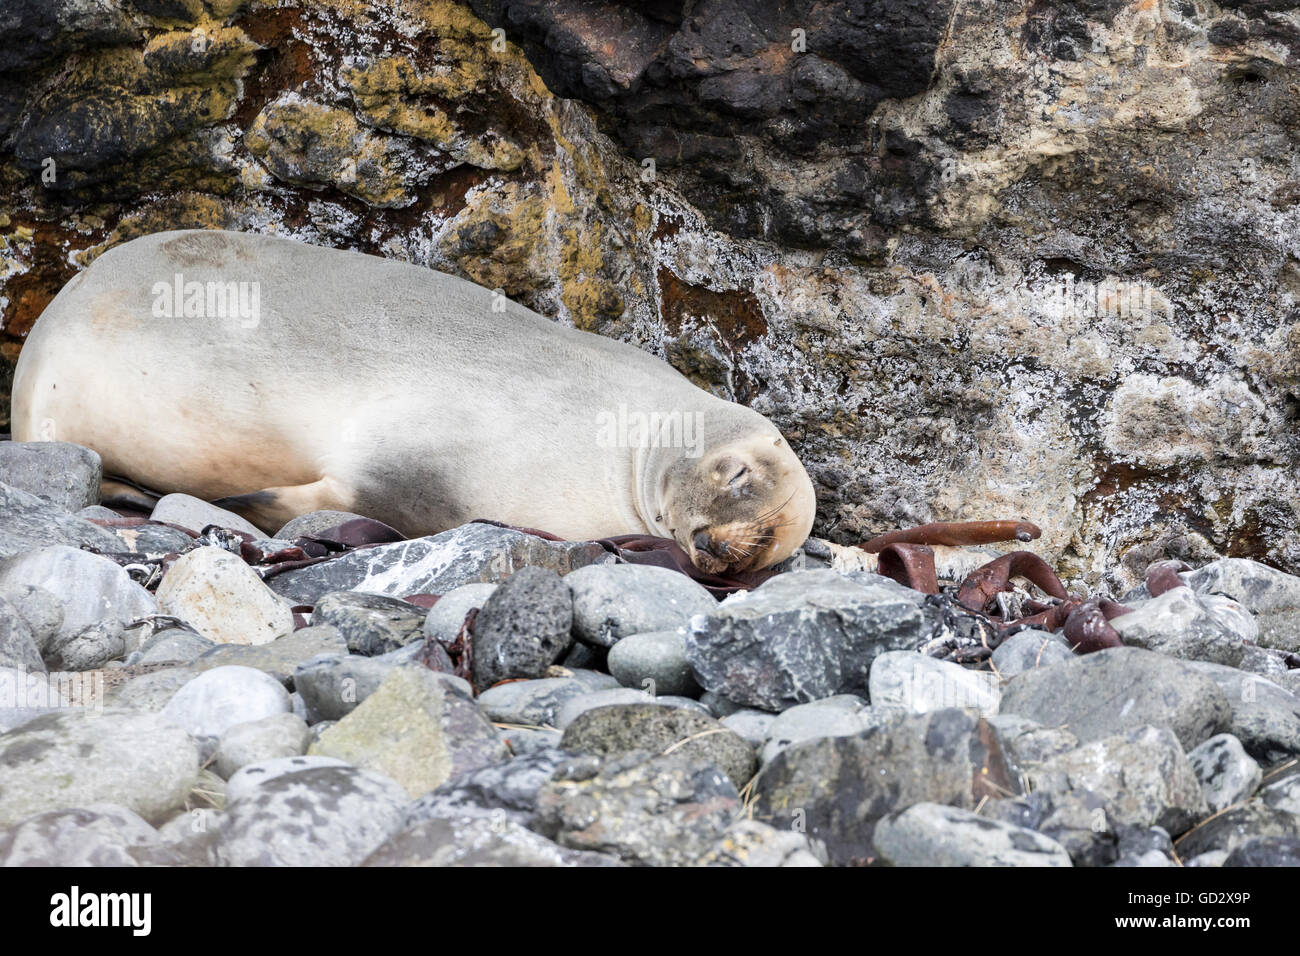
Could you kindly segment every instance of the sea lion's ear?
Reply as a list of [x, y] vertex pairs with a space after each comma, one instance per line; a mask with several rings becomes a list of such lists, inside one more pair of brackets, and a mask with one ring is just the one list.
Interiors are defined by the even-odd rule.
[[773, 445], [777, 447], [781, 446], [784, 440], [780, 437], [778, 437], [773, 440]]

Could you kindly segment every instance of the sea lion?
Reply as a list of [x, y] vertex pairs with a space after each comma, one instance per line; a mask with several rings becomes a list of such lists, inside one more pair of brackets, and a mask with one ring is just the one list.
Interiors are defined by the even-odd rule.
[[63, 288], [36, 322], [17, 363], [12, 394], [16, 440], [65, 440], [88, 446], [102, 455], [105, 473], [160, 492], [183, 492], [219, 502], [270, 533], [302, 513], [329, 508], [366, 514], [413, 536], [435, 533], [479, 517], [541, 528], [573, 540], [640, 532], [674, 539], [703, 571], [761, 570], [786, 558], [806, 539], [813, 521], [816, 495], [807, 473], [777, 428], [759, 413], [704, 392], [664, 362], [628, 344], [563, 326], [471, 282], [411, 264], [262, 235], [192, 229], [149, 235], [110, 249]]

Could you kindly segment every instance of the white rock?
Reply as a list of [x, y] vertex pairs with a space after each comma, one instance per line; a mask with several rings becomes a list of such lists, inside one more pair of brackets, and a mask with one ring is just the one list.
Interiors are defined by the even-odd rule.
[[293, 617], [290, 607], [264, 584], [253, 569], [236, 556], [216, 547], [201, 547], [182, 556], [169, 570], [157, 590], [158, 607], [161, 612], [181, 618], [201, 634], [218, 643], [241, 644], [265, 644], [293, 630]]
[[999, 681], [994, 675], [973, 671], [951, 662], [940, 661], [912, 651], [891, 651], [877, 656], [871, 666], [868, 683], [870, 698], [872, 705], [899, 705], [919, 714], [946, 708], [977, 708], [983, 716], [997, 714], [1000, 700]]
[[1200, 782], [1210, 811], [1217, 812], [1249, 798], [1260, 785], [1263, 774], [1259, 764], [1246, 753], [1239, 739], [1230, 734], [1219, 734], [1205, 741], [1190, 751], [1187, 756]]
[[157, 613], [157, 604], [152, 594], [131, 579], [122, 567], [105, 557], [64, 545], [57, 545], [18, 555], [0, 564], [0, 591], [24, 585], [41, 588], [56, 596], [63, 610], [63, 620], [58, 632], [59, 637], [71, 636], [92, 624], [111, 619], [123, 622]]
[[218, 737], [233, 725], [254, 721], [277, 714], [291, 713], [291, 701], [288, 693], [280, 682], [260, 670], [241, 666], [223, 666], [204, 672], [181, 687], [161, 711], [162, 715], [176, 722], [192, 735]]

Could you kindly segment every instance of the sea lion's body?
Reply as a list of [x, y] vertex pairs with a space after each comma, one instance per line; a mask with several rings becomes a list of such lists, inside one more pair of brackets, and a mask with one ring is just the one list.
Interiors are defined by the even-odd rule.
[[[259, 235], [188, 230], [142, 237], [108, 251], [61, 291], [35, 325], [20, 356], [14, 383], [14, 437], [18, 440], [58, 439], [86, 445], [102, 455], [105, 471], [159, 492], [181, 491], [212, 500], [237, 495], [241, 510], [271, 532], [293, 515], [328, 508], [365, 513], [412, 535], [432, 533], [484, 516], [577, 539], [638, 532], [683, 537], [664, 508], [689, 463], [691, 448], [650, 448], [610, 439], [609, 423], [639, 413], [681, 416], [688, 429], [701, 425], [704, 457], [735, 446], [777, 448], [771, 494], [789, 489], [780, 536], [803, 539], [812, 520], [812, 485], [769, 421], [749, 409], [710, 396], [664, 363], [632, 346], [556, 324], [467, 281], [409, 264]], [[194, 289], [256, 282], [258, 315], [184, 317], [183, 303], [167, 305], [165, 286]]]

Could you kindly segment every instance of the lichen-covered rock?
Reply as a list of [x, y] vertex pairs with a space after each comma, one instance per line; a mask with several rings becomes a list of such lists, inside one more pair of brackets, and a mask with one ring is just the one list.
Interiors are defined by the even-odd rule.
[[445, 171], [453, 163], [438, 162], [436, 153], [423, 155], [409, 140], [378, 135], [361, 125], [351, 111], [315, 102], [291, 91], [263, 108], [245, 134], [245, 145], [279, 181], [318, 190], [329, 186], [375, 207], [404, 206], [414, 201], [413, 192], [434, 174]]
[[973, 810], [980, 800], [1018, 793], [1021, 785], [1006, 763], [991, 728], [972, 711], [951, 709], [903, 717], [859, 734], [806, 740], [786, 748], [762, 768], [754, 785], [754, 818], [780, 829], [795, 829], [822, 846], [830, 863], [841, 865], [867, 862], [874, 858], [871, 835], [877, 821], [886, 814], [922, 802], [940, 803]]
[[1249, 798], [1259, 786], [1263, 775], [1258, 763], [1247, 754], [1238, 739], [1230, 734], [1219, 734], [1202, 743], [1186, 754], [1200, 782], [1210, 811], [1217, 812]]
[[32, 322], [66, 280], [103, 250], [138, 234], [178, 227], [250, 228], [397, 257], [468, 277], [567, 323], [638, 343], [707, 387], [769, 413], [801, 454], [819, 488], [819, 528], [845, 543], [903, 523], [1004, 513], [1040, 518], [1045, 553], [1062, 556], [1067, 577], [1124, 590], [1154, 559], [1249, 555], [1295, 571], [1300, 565], [1300, 515], [1291, 478], [1298, 448], [1290, 405], [1300, 379], [1300, 281], [1287, 244], [1295, 192], [1276, 145], [1295, 137], [1296, 25], [1277, 4], [1000, 4], [996, 0], [792, 3], [716, 0], [702, 7], [483, 0], [380, 4], [305, 0], [289, 15], [273, 4], [15, 0], [1, 28], [0, 205], [5, 209], [0, 387]]
[[449, 867], [460, 866], [533, 867], [614, 866], [624, 865], [616, 856], [565, 848], [511, 820], [476, 817], [450, 817], [424, 820], [399, 831], [367, 857], [361, 865], [369, 867], [394, 866]]
[[309, 766], [267, 777], [231, 796], [220, 828], [219, 859], [227, 866], [349, 866], [359, 864], [399, 827], [407, 794], [399, 785], [384, 776], [351, 766]]
[[1249, 840], [1239, 845], [1227, 855], [1222, 864], [1225, 867], [1253, 866], [1258, 867], [1300, 867], [1300, 837], [1274, 837], [1266, 836]]
[[806, 837], [799, 833], [778, 830], [769, 825], [743, 818], [729, 828], [712, 848], [696, 861], [695, 866], [715, 867], [821, 867], [822, 863], [814, 854]]
[[108, 709], [101, 711], [66, 711], [41, 715], [0, 736], [0, 826], [10, 825], [40, 812], [115, 803], [151, 821], [158, 821], [178, 806], [192, 788], [199, 770], [198, 753], [189, 735], [175, 723], [160, 716]]
[[50, 811], [32, 816], [0, 832], [0, 867], [40, 866], [49, 867], [135, 867], [137, 863], [129, 848], [147, 845], [159, 841], [160, 835], [149, 823], [127, 808], [107, 803], [99, 803], [80, 808]]
[[709, 716], [678, 708], [654, 704], [618, 704], [586, 710], [565, 728], [560, 748], [567, 752], [612, 755], [635, 751], [660, 753], [680, 751], [700, 762], [713, 764], [724, 771], [738, 789], [743, 788], [753, 775], [757, 765], [753, 748], [734, 733]]
[[459, 680], [416, 665], [395, 668], [369, 697], [327, 730], [310, 746], [309, 755], [336, 757], [385, 775], [403, 786], [412, 797], [420, 796], [458, 775], [507, 759], [509, 755], [489, 721], [483, 716]]
[[407, 810], [405, 825], [409, 827], [426, 819], [483, 816], [496, 820], [512, 820], [523, 825], [529, 825], [535, 812], [538, 792], [558, 767], [573, 756], [555, 748], [543, 748], [502, 762], [460, 774], [416, 800]]
[[1208, 819], [1183, 837], [1178, 846], [1180, 855], [1190, 858], [1216, 850], [1230, 853], [1253, 840], [1265, 837], [1300, 839], [1300, 817], [1272, 807], [1257, 799], [1230, 808]]
[[706, 853], [733, 821], [741, 807], [736, 789], [720, 769], [681, 752], [654, 756], [642, 751], [605, 758], [594, 756], [579, 757], [561, 766], [539, 792], [536, 830], [569, 848], [612, 854], [635, 865], [688, 866]]

